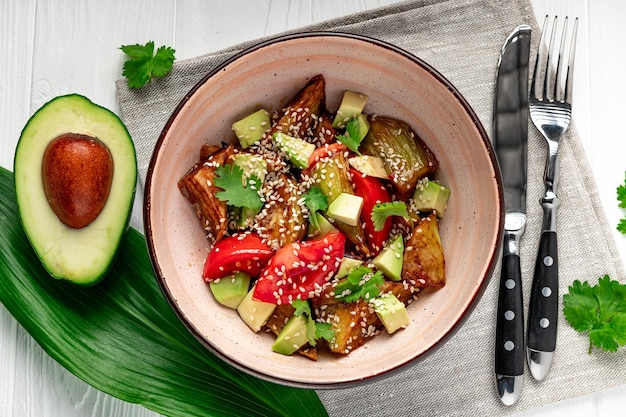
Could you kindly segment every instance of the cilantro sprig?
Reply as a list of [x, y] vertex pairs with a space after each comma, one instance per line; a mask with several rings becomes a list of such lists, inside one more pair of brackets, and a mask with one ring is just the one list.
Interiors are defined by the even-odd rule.
[[566, 319], [575, 330], [588, 333], [590, 343], [588, 353], [595, 347], [607, 352], [616, 352], [619, 347], [626, 344], [626, 284], [621, 284], [606, 275], [600, 278], [596, 286], [590, 286], [588, 282], [581, 282], [577, 280], [569, 287], [569, 293], [563, 296], [564, 307], [563, 311]]
[[353, 118], [347, 122], [345, 130], [345, 134], [341, 135], [337, 135], [337, 140], [342, 143], [351, 150], [359, 155], [361, 155], [358, 149], [362, 141], [362, 137], [359, 120], [358, 118]]
[[[626, 178], [623, 184], [618, 186], [616, 192], [617, 190], [617, 199], [619, 203], [618, 206], [621, 208], [626, 209]], [[617, 230], [622, 234], [626, 234], [626, 216], [619, 220], [619, 222], [617, 226]]]
[[305, 315], [307, 319], [307, 338], [311, 346], [316, 346], [318, 339], [324, 339], [331, 342], [335, 335], [331, 323], [324, 323], [318, 322], [313, 319], [311, 309], [307, 300], [297, 299], [291, 302], [291, 304], [295, 309], [294, 315], [296, 316]]
[[328, 197], [324, 194], [319, 186], [314, 185], [308, 190], [303, 194], [304, 202], [309, 212], [309, 222], [317, 229], [319, 229], [319, 223], [317, 219], [316, 212], [322, 210], [326, 210], [328, 207]]
[[229, 205], [237, 207], [246, 207], [257, 211], [261, 209], [263, 205], [259, 192], [262, 185], [261, 180], [254, 175], [244, 178], [243, 169], [235, 164], [229, 164], [217, 167], [215, 171], [216, 176], [214, 180], [215, 185], [223, 190], [214, 194], [220, 201], [226, 201]]
[[122, 75], [127, 78], [128, 87], [138, 89], [146, 85], [154, 77], [162, 77], [166, 75], [171, 71], [175, 57], [175, 50], [169, 47], [163, 46], [159, 47], [155, 54], [153, 41], [149, 41], [144, 45], [137, 44], [131, 45], [123, 45], [119, 48], [130, 58], [123, 64], [123, 70]]
[[384, 279], [381, 271], [374, 272], [368, 267], [361, 265], [350, 272], [345, 280], [338, 283], [335, 289], [335, 298], [348, 302], [353, 302], [362, 299], [368, 301], [378, 296], [380, 292], [379, 286], [384, 285]]
[[394, 201], [390, 202], [384, 203], [379, 203], [374, 206], [371, 213], [372, 222], [376, 231], [383, 230], [385, 222], [388, 217], [394, 216], [398, 216], [408, 218], [408, 213], [407, 206], [404, 202], [400, 201]]

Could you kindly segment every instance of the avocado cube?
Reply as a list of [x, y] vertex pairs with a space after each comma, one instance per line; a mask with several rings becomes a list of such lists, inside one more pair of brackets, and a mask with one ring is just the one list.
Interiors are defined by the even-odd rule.
[[[242, 185], [247, 186], [250, 176], [256, 176], [262, 183], [268, 171], [267, 166], [267, 162], [263, 157], [249, 153], [237, 153], [232, 156], [232, 162], [243, 170]], [[252, 224], [254, 218], [260, 210], [243, 207], [229, 206], [229, 216], [235, 226], [242, 229], [246, 228]]]
[[343, 257], [342, 261], [337, 271], [336, 275], [336, 279], [342, 278], [346, 276], [353, 270], [357, 268], [364, 263], [363, 261], [358, 259]]
[[407, 311], [405, 305], [401, 302], [391, 293], [386, 294], [377, 298], [373, 301], [375, 312], [385, 327], [388, 333], [391, 334], [401, 328], [406, 328], [410, 323], [410, 319]]
[[269, 114], [266, 110], [261, 109], [232, 124], [232, 129], [235, 133], [241, 145], [241, 147], [245, 149], [262, 138], [264, 134], [271, 126]]
[[338, 230], [334, 227], [332, 223], [327, 220], [323, 215], [316, 211], [315, 215], [317, 220], [317, 227], [310, 221], [309, 224], [307, 234], [310, 239], [314, 240], [318, 240], [322, 238], [327, 234], [333, 232], [338, 232]]
[[363, 205], [363, 197], [343, 192], [329, 205], [327, 212], [328, 216], [351, 226], [357, 226]]
[[241, 318], [254, 332], [258, 332], [268, 320], [276, 307], [275, 304], [260, 301], [253, 299], [254, 287], [253, 287], [239, 304], [237, 310]]
[[347, 122], [354, 118], [359, 116], [362, 112], [368, 99], [368, 96], [360, 93], [347, 90], [345, 91], [340, 105], [332, 125], [335, 128], [343, 128]]
[[251, 278], [250, 275], [244, 272], [236, 272], [228, 276], [212, 281], [209, 284], [211, 291], [218, 302], [223, 305], [235, 310], [247, 294]]
[[267, 165], [267, 161], [261, 156], [249, 153], [237, 153], [232, 156], [233, 163], [241, 168], [243, 172], [244, 182], [242, 185], [247, 186], [245, 179], [255, 175], [260, 181], [263, 181], [268, 172]]
[[418, 183], [413, 197], [414, 201], [414, 207], [420, 211], [425, 211], [434, 212], [438, 218], [442, 218], [445, 212], [450, 195], [450, 189], [434, 181], [426, 179]]
[[402, 235], [398, 234], [390, 245], [386, 246], [372, 261], [373, 265], [384, 273], [384, 275], [391, 280], [395, 281], [399, 281], [401, 277], [403, 261], [404, 243]]
[[309, 342], [308, 335], [308, 321], [304, 314], [292, 316], [278, 335], [272, 346], [272, 351], [285, 355], [291, 355], [307, 343]]
[[309, 166], [309, 158], [315, 149], [314, 145], [298, 138], [290, 136], [281, 132], [278, 132], [273, 135], [273, 139], [279, 148], [281, 150], [286, 154], [292, 164], [298, 168], [305, 169]]

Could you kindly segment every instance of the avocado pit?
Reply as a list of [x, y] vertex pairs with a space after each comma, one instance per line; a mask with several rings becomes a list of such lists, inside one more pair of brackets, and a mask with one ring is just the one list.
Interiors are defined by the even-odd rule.
[[52, 140], [45, 149], [42, 161], [42, 177], [45, 194], [49, 204], [56, 215], [63, 223], [72, 228], [78, 229], [88, 226], [97, 218], [107, 201], [111, 187], [114, 168], [112, 156], [107, 146], [98, 138], [82, 134], [68, 133], [59, 136]]

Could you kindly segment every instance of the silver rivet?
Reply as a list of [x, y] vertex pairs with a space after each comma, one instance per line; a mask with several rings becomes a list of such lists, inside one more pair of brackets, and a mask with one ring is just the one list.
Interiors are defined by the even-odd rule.
[[540, 326], [545, 329], [545, 328], [549, 327], [550, 323], [550, 321], [546, 318], [542, 318], [539, 322]]
[[505, 285], [507, 289], [511, 289], [515, 288], [515, 281], [512, 279], [508, 279], [505, 281]]
[[552, 294], [552, 290], [548, 287], [543, 287], [541, 291], [541, 292], [544, 297], [548, 297]]
[[554, 261], [552, 257], [550, 256], [545, 256], [543, 260], [544, 265], [549, 267], [553, 265]]
[[504, 344], [504, 346], [505, 350], [510, 351], [512, 351], [515, 347], [514, 343], [511, 341], [506, 341]]
[[509, 310], [508, 310], [504, 313], [504, 317], [509, 321], [514, 319], [515, 317], [515, 313], [513, 311]]

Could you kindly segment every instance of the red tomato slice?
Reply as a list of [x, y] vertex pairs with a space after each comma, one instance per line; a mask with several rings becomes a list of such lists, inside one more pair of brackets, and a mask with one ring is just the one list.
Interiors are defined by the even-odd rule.
[[306, 299], [334, 276], [343, 258], [345, 247], [345, 236], [337, 231], [328, 234], [319, 240], [292, 243], [278, 250], [262, 272], [256, 283], [253, 298], [265, 302], [276, 304], [289, 303], [296, 299]]
[[392, 217], [386, 219], [383, 229], [379, 231], [375, 230], [371, 215], [374, 205], [379, 203], [391, 201], [391, 196], [380, 179], [371, 176], [367, 176], [356, 170], [351, 168], [350, 171], [354, 188], [355, 194], [363, 198], [363, 206], [360, 217], [364, 225], [364, 230], [368, 244], [374, 255], [380, 252], [384, 243], [389, 237], [392, 226]]
[[217, 243], [209, 253], [205, 261], [203, 274], [203, 278], [208, 282], [228, 275], [237, 271], [249, 273], [252, 276], [257, 276], [263, 269], [266, 265], [269, 259], [273, 256], [274, 252], [256, 233], [243, 233], [224, 238]]

